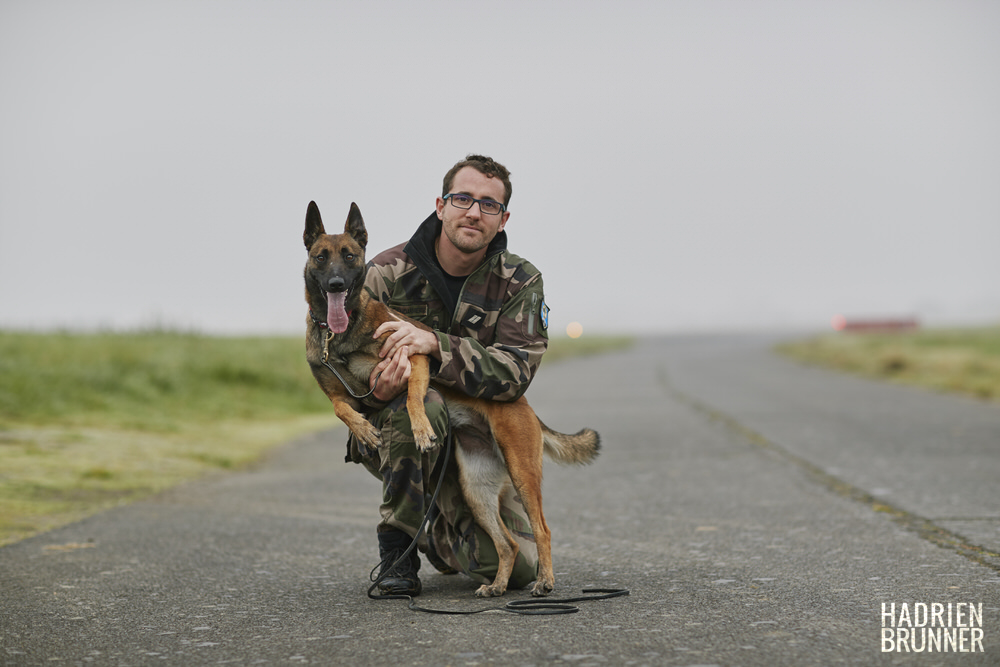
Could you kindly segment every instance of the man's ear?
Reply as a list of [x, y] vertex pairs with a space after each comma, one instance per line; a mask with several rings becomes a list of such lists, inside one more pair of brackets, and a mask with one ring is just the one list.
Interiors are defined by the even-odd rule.
[[319, 237], [325, 233], [319, 209], [315, 202], [311, 201], [308, 206], [307, 210], [303, 240], [306, 248], [310, 249]]
[[345, 233], [349, 234], [362, 248], [366, 248], [368, 240], [368, 236], [362, 216], [361, 212], [357, 204], [352, 202], [348, 217], [345, 226]]
[[498, 227], [498, 233], [504, 230], [506, 224], [510, 214], [509, 211], [504, 211], [501, 215], [501, 221]]

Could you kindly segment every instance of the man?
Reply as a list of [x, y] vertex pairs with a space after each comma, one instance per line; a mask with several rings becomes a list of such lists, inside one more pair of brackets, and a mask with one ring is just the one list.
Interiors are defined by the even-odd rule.
[[[447, 172], [436, 208], [408, 242], [382, 252], [370, 261], [366, 286], [378, 300], [436, 330], [430, 333], [405, 322], [386, 322], [374, 333], [376, 338], [390, 331], [371, 381], [375, 400], [368, 403], [368, 418], [382, 433], [382, 446], [373, 452], [352, 436], [347, 459], [362, 464], [383, 482], [382, 520], [376, 529], [384, 574], [415, 538], [437, 479], [441, 446], [423, 455], [416, 449], [405, 408], [405, 391], [410, 372], [409, 354], [429, 355], [432, 381], [473, 396], [513, 402], [527, 390], [547, 347], [547, 317], [541, 274], [532, 264], [507, 251], [506, 227], [511, 189], [508, 169], [486, 156], [470, 155]], [[439, 571], [450, 573], [461, 571], [484, 584], [492, 581], [499, 561], [491, 539], [475, 525], [461, 495], [454, 462], [450, 463], [427, 536], [418, 545]], [[523, 587], [535, 578], [537, 559], [531, 527], [512, 490], [501, 502], [501, 516], [521, 547], [510, 582], [511, 587]], [[419, 555], [413, 550], [411, 558], [390, 571], [378, 587], [385, 594], [420, 594]], [[486, 423], [478, 420], [453, 428], [454, 446], [470, 450], [493, 446]], [[424, 403], [440, 445], [447, 435], [448, 417], [440, 396], [432, 390]]]

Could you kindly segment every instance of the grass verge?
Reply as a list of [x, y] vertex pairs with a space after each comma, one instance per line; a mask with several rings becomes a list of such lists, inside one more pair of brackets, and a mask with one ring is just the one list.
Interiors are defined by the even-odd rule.
[[626, 336], [592, 336], [573, 339], [566, 337], [554, 338], [550, 340], [549, 347], [543, 359], [543, 364], [550, 364], [564, 359], [605, 353], [630, 347], [634, 344], [634, 338]]
[[874, 378], [923, 387], [938, 391], [962, 394], [1000, 403], [1000, 327], [885, 333], [837, 333], [780, 346], [778, 351], [804, 363], [835, 369]]
[[[227, 338], [167, 332], [120, 334], [40, 334], [0, 332], [0, 546], [215, 471], [241, 469], [259, 460], [265, 451], [298, 435], [339, 425], [328, 401], [316, 385], [305, 360], [303, 340], [289, 337]], [[627, 346], [627, 338], [554, 339], [545, 362]]]

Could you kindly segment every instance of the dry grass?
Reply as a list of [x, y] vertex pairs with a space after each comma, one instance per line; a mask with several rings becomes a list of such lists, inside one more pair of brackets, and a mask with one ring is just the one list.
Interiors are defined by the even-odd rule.
[[803, 362], [885, 380], [924, 387], [939, 391], [963, 394], [1000, 403], [1000, 327], [985, 328], [953, 330], [934, 330], [892, 333], [839, 333], [782, 346], [779, 351]]
[[238, 469], [250, 465], [272, 446], [304, 433], [331, 427], [340, 422], [330, 415], [315, 415], [261, 422], [225, 422], [180, 429], [170, 433], [121, 428], [40, 426], [7, 427], [0, 434], [0, 544], [10, 543], [39, 532], [72, 522], [101, 510], [141, 498], [213, 471]]

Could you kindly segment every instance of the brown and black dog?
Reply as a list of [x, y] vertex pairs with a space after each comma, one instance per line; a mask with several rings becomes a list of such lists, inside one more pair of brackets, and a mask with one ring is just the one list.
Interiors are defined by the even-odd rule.
[[[379, 351], [386, 336], [374, 340], [373, 334], [382, 322], [407, 318], [371, 297], [365, 289], [367, 232], [358, 206], [352, 203], [343, 234], [326, 234], [316, 202], [309, 202], [303, 238], [309, 256], [304, 272], [306, 300], [309, 306], [306, 340], [307, 358], [315, 378], [333, 404], [336, 414], [364, 444], [375, 449], [381, 444], [379, 431], [358, 412], [361, 402], [353, 397], [368, 394], [371, 372], [380, 360]], [[496, 446], [492, 452], [455, 450], [463, 495], [478, 525], [491, 537], [499, 555], [499, 569], [492, 584], [481, 586], [475, 593], [482, 598], [504, 594], [519, 547], [499, 517], [499, 499], [509, 483], [520, 496], [535, 536], [538, 553], [538, 574], [531, 595], [544, 596], [554, 589], [554, 576], [551, 559], [551, 534], [543, 516], [541, 491], [543, 451], [559, 463], [590, 463], [601, 448], [597, 432], [587, 428], [571, 436], [551, 430], [540, 421], [523, 396], [512, 403], [475, 398], [435, 385], [445, 399], [452, 423], [460, 422], [464, 410], [476, 412], [488, 421]], [[424, 410], [423, 401], [429, 385], [429, 360], [424, 355], [412, 356], [406, 403], [417, 446], [423, 452], [437, 445], [435, 436]], [[354, 385], [349, 392], [344, 383]]]

